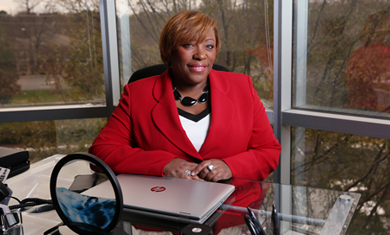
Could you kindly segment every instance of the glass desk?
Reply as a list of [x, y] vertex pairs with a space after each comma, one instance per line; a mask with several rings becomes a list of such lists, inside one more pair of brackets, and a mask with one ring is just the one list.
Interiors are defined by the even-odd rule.
[[[213, 230], [213, 235], [220, 234], [250, 234], [243, 217], [247, 213], [248, 205], [254, 212], [267, 234], [272, 234], [271, 212], [273, 203], [278, 209], [278, 214], [280, 221], [280, 234], [317, 234], [326, 235], [345, 234], [350, 223], [361, 195], [356, 193], [334, 191], [300, 186], [283, 185], [274, 183], [253, 181], [237, 179], [233, 179], [228, 182], [236, 186], [236, 190], [226, 201], [204, 224], [209, 225]], [[55, 165], [64, 155], [55, 155], [36, 163], [32, 164], [29, 170], [21, 174], [8, 179], [6, 183], [13, 192], [13, 196], [21, 200], [25, 198], [35, 198], [50, 199], [49, 183], [52, 169]], [[118, 225], [129, 234], [178, 234], [188, 224], [166, 221], [127, 213], [123, 213], [122, 220]], [[60, 219], [54, 210], [38, 213], [29, 210], [22, 213], [24, 234], [42, 234], [48, 229], [60, 223]], [[75, 234], [65, 227], [61, 230], [61, 234]], [[9, 205], [16, 204], [11, 199]]]

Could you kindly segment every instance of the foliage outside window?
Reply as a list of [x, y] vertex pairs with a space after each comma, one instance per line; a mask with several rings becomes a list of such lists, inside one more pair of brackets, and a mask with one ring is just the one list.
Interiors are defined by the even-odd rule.
[[[0, 15], [0, 39], [2, 46], [0, 53], [2, 57], [0, 64], [0, 72], [2, 87], [0, 102], [2, 107], [57, 104], [86, 103], [105, 103], [104, 88], [104, 80], [100, 23], [99, 1], [69, 1], [65, 0], [47, 1], [38, 1], [20, 0], [18, 5], [20, 11], [12, 15], [3, 11]], [[39, 13], [34, 10], [39, 7], [43, 8]]]
[[[197, 10], [206, 14], [213, 18], [217, 22], [217, 26], [222, 45], [221, 50], [217, 55], [215, 63], [227, 67], [230, 71], [247, 74], [251, 76], [260, 98], [268, 109], [272, 109], [273, 93], [273, 1], [268, 0], [260, 1], [253, 1], [249, 0], [241, 1], [161, 1], [154, 0], [150, 1], [128, 1], [130, 19], [131, 65], [133, 72], [139, 69], [149, 66], [162, 63], [160, 57], [158, 42], [161, 30], [166, 21], [173, 15], [178, 12], [184, 10]], [[118, 31], [119, 39], [121, 41], [121, 31]], [[121, 16], [118, 16], [118, 22], [121, 23]], [[128, 78], [123, 78], [126, 83]]]
[[291, 178], [292, 184], [323, 188], [342, 191], [358, 192], [362, 195], [349, 230], [348, 234], [389, 234], [389, 215], [387, 214], [390, 209], [390, 172], [389, 161], [390, 157], [389, 148], [390, 140], [339, 133], [300, 128], [293, 128]]
[[[100, 19], [99, 0], [74, 1], [70, 0], [53, 0], [49, 1], [35, 0], [16, 0], [8, 3], [16, 8], [11, 12], [0, 11], [0, 108], [22, 107], [44, 105], [85, 104], [105, 104], [105, 94], [102, 49], [101, 24]], [[66, 154], [79, 151], [87, 151], [89, 146], [100, 131], [106, 120], [102, 119], [56, 120], [47, 121], [14, 123], [0, 123], [0, 145], [5, 147], [25, 149], [29, 151], [31, 163], [60, 152]]]
[[[295, 62], [297, 66], [294, 71], [295, 77], [295, 90], [293, 106], [297, 108], [316, 110], [324, 110], [333, 112], [354, 114], [362, 116], [374, 116], [382, 118], [389, 118], [390, 106], [390, 2], [378, 0], [361, 0], [333, 1], [326, 0], [322, 1], [309, 1], [306, 9], [296, 7], [295, 16], [296, 21], [303, 14], [307, 14], [307, 26], [295, 25], [295, 45], [302, 44], [302, 34], [306, 34], [307, 43], [301, 47], [295, 47], [296, 58]], [[307, 63], [302, 66], [300, 56], [305, 52]], [[295, 1], [296, 6], [299, 6], [300, 1]], [[307, 69], [303, 75], [299, 71]]]
[[[360, 0], [336, 1], [326, 0], [322, 1], [307, 1], [306, 7], [299, 1], [295, 1], [294, 48], [294, 68], [293, 108], [338, 113], [389, 119], [390, 110], [390, 59], [390, 50], [388, 40], [390, 33], [390, 1]], [[389, 164], [389, 140], [294, 127], [292, 133], [291, 183], [295, 184], [346, 191], [355, 191], [363, 194], [348, 234], [389, 234], [389, 212], [390, 193], [388, 189], [390, 185]], [[302, 14], [307, 14], [307, 25], [297, 25]], [[305, 64], [299, 55], [304, 55]]]
[[30, 162], [33, 163], [55, 154], [68, 154], [76, 152], [87, 152], [89, 147], [107, 121], [105, 117], [99, 119], [86, 119], [64, 120], [43, 121], [35, 122], [26, 122], [4, 123], [0, 123], [0, 145], [4, 147], [28, 150], [29, 154]]

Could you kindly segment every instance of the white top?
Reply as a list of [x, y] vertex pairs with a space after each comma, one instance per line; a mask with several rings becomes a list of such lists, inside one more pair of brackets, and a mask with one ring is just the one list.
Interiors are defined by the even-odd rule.
[[207, 109], [201, 113], [197, 115], [193, 115], [184, 111], [179, 109], [179, 117], [182, 125], [187, 135], [187, 136], [192, 143], [196, 150], [199, 152], [207, 136], [210, 124], [211, 115], [210, 113], [210, 109]]

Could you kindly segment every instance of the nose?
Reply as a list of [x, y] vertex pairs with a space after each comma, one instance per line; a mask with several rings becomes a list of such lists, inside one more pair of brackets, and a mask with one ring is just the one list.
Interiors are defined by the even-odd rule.
[[196, 60], [202, 60], [206, 59], [206, 53], [204, 49], [200, 48], [199, 47], [195, 53], [194, 52], [193, 58]]

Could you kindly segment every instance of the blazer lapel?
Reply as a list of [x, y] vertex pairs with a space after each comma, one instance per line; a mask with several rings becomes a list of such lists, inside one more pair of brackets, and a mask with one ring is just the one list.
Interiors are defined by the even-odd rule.
[[177, 108], [175, 104], [171, 80], [169, 76], [169, 72], [168, 70], [161, 75], [160, 79], [156, 79], [155, 85], [153, 89], [153, 94], [158, 104], [153, 108], [152, 113], [152, 117], [153, 121], [156, 126], [170, 142], [187, 154], [193, 157], [201, 158], [199, 154], [190, 141], [187, 136], [181, 124], [178, 114]]
[[223, 75], [215, 74], [213, 70], [209, 74], [210, 87], [211, 101], [211, 117], [210, 128], [206, 139], [199, 152], [201, 156], [204, 156], [210, 152], [215, 146], [219, 144], [220, 137], [225, 135], [229, 131], [229, 127], [232, 121], [232, 116], [231, 114], [235, 112], [235, 109], [232, 101], [227, 95], [231, 86], [226, 82], [226, 78], [222, 78]]

